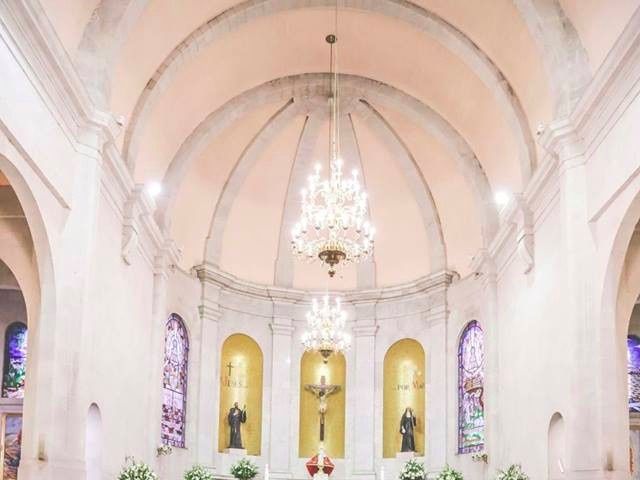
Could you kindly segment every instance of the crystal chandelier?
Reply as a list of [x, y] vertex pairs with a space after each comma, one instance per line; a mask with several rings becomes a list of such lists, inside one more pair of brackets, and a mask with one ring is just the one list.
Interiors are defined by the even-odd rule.
[[343, 162], [339, 155], [339, 117], [338, 113], [339, 103], [337, 71], [333, 69], [335, 64], [334, 45], [337, 39], [335, 35], [328, 35], [325, 40], [330, 44], [332, 84], [330, 130], [329, 178], [322, 180], [320, 176], [321, 166], [316, 164], [313, 174], [309, 176], [307, 187], [302, 190], [302, 212], [299, 220], [292, 229], [292, 248], [295, 255], [312, 261], [318, 259], [327, 267], [329, 276], [333, 277], [339, 263], [360, 262], [369, 258], [373, 250], [373, 239], [375, 230], [368, 220], [367, 195], [360, 185], [357, 170], [353, 170], [351, 178], [343, 177]]
[[333, 306], [326, 294], [320, 304], [315, 297], [312, 301], [312, 309], [307, 312], [306, 318], [308, 326], [308, 330], [303, 333], [301, 341], [306, 351], [320, 351], [325, 364], [332, 353], [340, 353], [348, 350], [351, 344], [351, 337], [345, 330], [345, 326], [347, 315], [342, 309], [340, 299], [336, 298]]

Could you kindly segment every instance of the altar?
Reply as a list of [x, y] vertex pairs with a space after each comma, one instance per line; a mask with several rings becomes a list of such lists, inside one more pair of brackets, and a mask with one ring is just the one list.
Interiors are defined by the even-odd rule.
[[[301, 342], [306, 323], [292, 319], [303, 318], [308, 304], [282, 299], [275, 307], [269, 297], [249, 298], [236, 291], [225, 290], [217, 294], [220, 302], [235, 308], [222, 310], [216, 324], [220, 353], [217, 359], [219, 400], [215, 419], [218, 450], [210, 461], [218, 475], [228, 475], [229, 469], [245, 453], [229, 449], [230, 433], [228, 414], [236, 401], [242, 410], [246, 402], [246, 422], [241, 424], [243, 445], [247, 456], [257, 464], [262, 473], [268, 465], [270, 479], [309, 479], [307, 462], [320, 452], [320, 435], [322, 429], [324, 450], [334, 467], [330, 477], [337, 480], [351, 478], [367, 480], [396, 478], [401, 467], [410, 457], [425, 462], [429, 471], [436, 472], [445, 465], [445, 397], [444, 328], [441, 309], [432, 307], [429, 314], [420, 313], [427, 304], [435, 305], [440, 298], [440, 288], [435, 283], [433, 292], [420, 298], [400, 298], [378, 303], [375, 314], [365, 296], [345, 296], [343, 303], [353, 321], [348, 327], [353, 337], [352, 348], [345, 352], [331, 355], [326, 363], [320, 353], [306, 352]], [[402, 452], [403, 440], [401, 423], [408, 406], [410, 410], [414, 452]], [[271, 321], [260, 324], [253, 320], [271, 314]], [[404, 312], [402, 325], [398, 329], [397, 312]], [[449, 424], [456, 424], [453, 416]]]

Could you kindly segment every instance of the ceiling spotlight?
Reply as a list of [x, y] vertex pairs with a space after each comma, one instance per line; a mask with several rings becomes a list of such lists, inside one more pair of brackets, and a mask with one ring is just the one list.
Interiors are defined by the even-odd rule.
[[510, 200], [510, 196], [509, 193], [503, 190], [498, 190], [494, 195], [494, 200], [496, 204], [499, 208], [503, 208], [508, 204]]
[[146, 190], [149, 195], [153, 198], [156, 198], [162, 191], [162, 186], [160, 182], [154, 181], [150, 181], [146, 186]]

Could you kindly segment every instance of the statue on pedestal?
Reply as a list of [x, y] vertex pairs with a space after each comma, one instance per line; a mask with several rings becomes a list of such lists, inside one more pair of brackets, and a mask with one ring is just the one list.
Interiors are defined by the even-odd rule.
[[414, 428], [416, 427], [417, 421], [412, 409], [410, 407], [406, 407], [405, 411], [402, 416], [400, 423], [400, 432], [402, 436], [401, 452], [416, 452], [414, 434]]
[[241, 434], [241, 423], [245, 423], [247, 419], [246, 410], [246, 404], [242, 410], [238, 407], [238, 403], [235, 402], [228, 415], [228, 423], [230, 427], [230, 437], [229, 448], [234, 449], [243, 449]]

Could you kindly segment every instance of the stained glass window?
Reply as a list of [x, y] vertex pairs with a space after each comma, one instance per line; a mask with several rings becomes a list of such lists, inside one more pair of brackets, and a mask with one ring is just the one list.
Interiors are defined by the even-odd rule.
[[185, 444], [186, 406], [188, 357], [189, 346], [187, 332], [182, 319], [176, 314], [172, 314], [166, 323], [163, 376], [163, 399], [162, 410], [161, 439], [164, 444], [184, 448]]
[[2, 398], [24, 398], [24, 390], [26, 371], [27, 349], [27, 326], [20, 322], [9, 325], [5, 334], [4, 362], [2, 388]]
[[467, 453], [481, 451], [484, 445], [484, 353], [483, 332], [478, 322], [473, 320], [466, 326], [461, 336], [458, 351], [458, 431], [459, 435], [458, 444], [458, 453]]
[[628, 376], [628, 392], [629, 412], [640, 412], [640, 337], [633, 335], [628, 335], [627, 340]]

